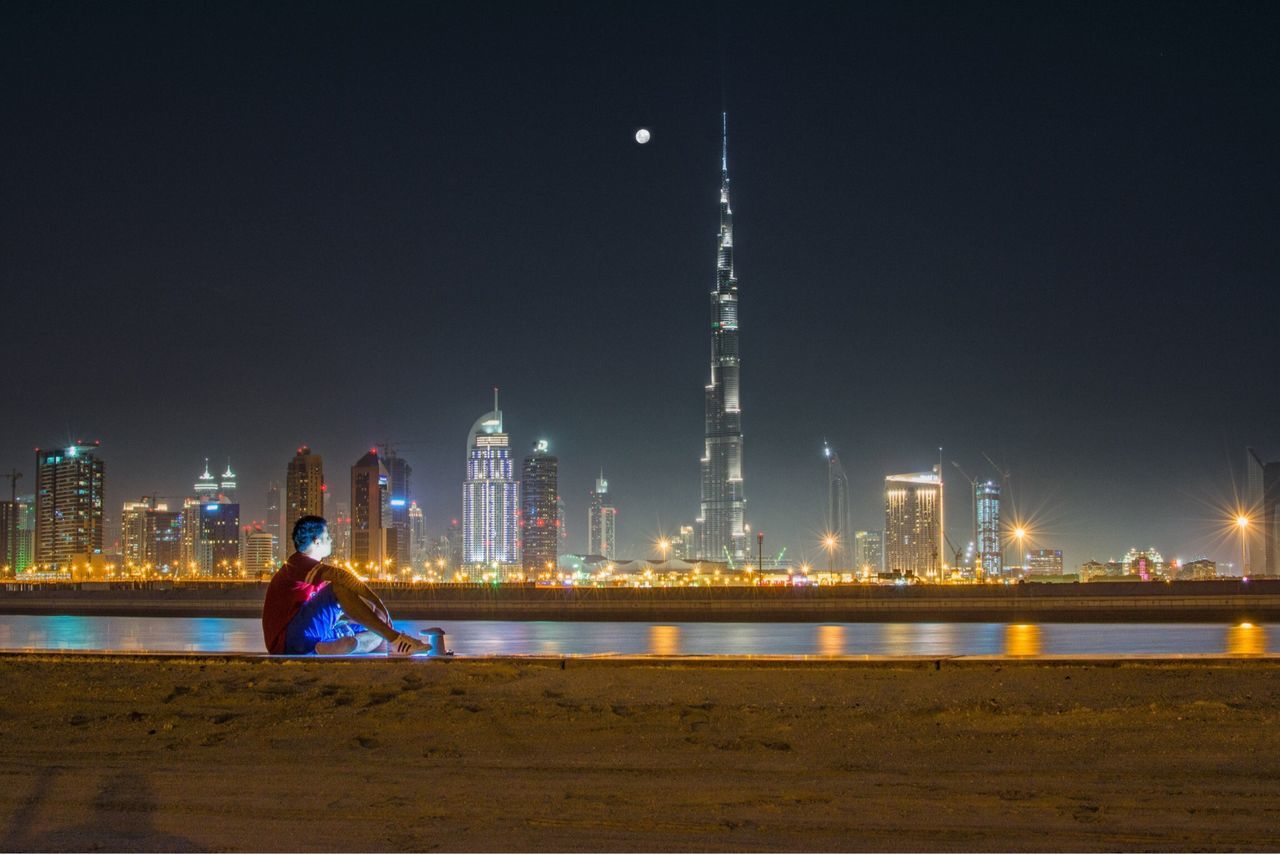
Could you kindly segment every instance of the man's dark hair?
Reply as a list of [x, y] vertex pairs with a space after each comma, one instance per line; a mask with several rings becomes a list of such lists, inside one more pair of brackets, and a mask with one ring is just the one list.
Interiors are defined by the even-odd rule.
[[308, 515], [300, 518], [295, 522], [291, 534], [291, 538], [296, 550], [300, 552], [304, 551], [324, 534], [327, 528], [327, 522], [322, 516]]

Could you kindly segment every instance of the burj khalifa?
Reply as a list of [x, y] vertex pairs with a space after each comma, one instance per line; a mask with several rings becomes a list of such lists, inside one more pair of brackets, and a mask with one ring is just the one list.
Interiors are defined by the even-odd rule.
[[701, 493], [700, 514], [697, 521], [698, 555], [701, 559], [741, 562], [747, 555], [743, 474], [743, 436], [741, 426], [738, 285], [734, 270], [732, 212], [730, 201], [730, 182], [727, 161], [727, 114], [722, 114], [722, 145], [719, 231], [717, 241], [716, 284], [710, 294], [711, 312], [711, 357], [710, 380], [705, 389], [705, 450], [701, 462]]

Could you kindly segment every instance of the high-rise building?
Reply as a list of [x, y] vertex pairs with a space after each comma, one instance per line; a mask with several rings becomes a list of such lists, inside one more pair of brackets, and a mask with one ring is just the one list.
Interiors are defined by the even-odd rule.
[[241, 578], [240, 535], [240, 509], [237, 503], [206, 500], [198, 505], [198, 530], [196, 546], [196, 559], [199, 574], [204, 577], [219, 578]]
[[705, 446], [701, 464], [701, 492], [700, 513], [697, 521], [698, 557], [710, 560], [744, 560], [747, 554], [745, 526], [745, 495], [743, 477], [743, 435], [741, 425], [738, 286], [733, 259], [733, 232], [729, 174], [727, 164], [727, 114], [722, 119], [722, 143], [719, 233], [717, 239], [716, 284], [710, 295], [712, 336], [710, 381], [705, 388]]
[[35, 532], [36, 562], [61, 570], [70, 568], [73, 561], [102, 553], [104, 530], [104, 464], [97, 455], [99, 443], [79, 444], [60, 449], [36, 451], [36, 527]]
[[608, 495], [608, 483], [602, 471], [589, 495], [588, 542], [588, 554], [597, 555], [612, 559], [616, 557], [616, 509], [610, 502]]
[[24, 572], [35, 564], [36, 545], [35, 536], [36, 527], [35, 496], [18, 497], [18, 554], [16, 568], [16, 572]]
[[120, 555], [121, 563], [125, 569], [138, 568], [147, 563], [146, 554], [147, 513], [153, 509], [153, 499], [143, 498], [144, 500], [124, 502], [122, 510]]
[[412, 469], [406, 460], [398, 455], [393, 447], [384, 445], [382, 459], [388, 475], [388, 504], [389, 514], [384, 520], [384, 526], [395, 533], [388, 535], [385, 559], [398, 571], [408, 570], [411, 566], [411, 526], [409, 514], [409, 507], [412, 500], [411, 477]]
[[[346, 561], [351, 559], [352, 527], [352, 519], [348, 504], [341, 502], [334, 502], [334, 510], [327, 512], [326, 518], [333, 545], [332, 558], [338, 561]], [[293, 552], [292, 542], [286, 544], [289, 553]], [[290, 530], [286, 536], [292, 535]]]
[[201, 518], [200, 514], [201, 500], [193, 497], [184, 499], [181, 514], [180, 566], [182, 575], [190, 577], [198, 574], [200, 570], [200, 558], [199, 551]]
[[1257, 556], [1251, 555], [1244, 570], [1245, 574], [1262, 574], [1269, 577], [1280, 575], [1280, 461], [1264, 463], [1253, 448], [1248, 448], [1247, 453], [1247, 483], [1251, 528], [1257, 528], [1258, 534], [1250, 538], [1255, 543], [1261, 542], [1261, 554]]
[[1031, 576], [1059, 576], [1064, 574], [1064, 565], [1062, 549], [1049, 549], [1041, 548], [1028, 550], [1024, 560], [1024, 574]]
[[549, 452], [547, 440], [539, 440], [532, 451], [524, 460], [520, 485], [521, 499], [521, 543], [522, 563], [526, 578], [532, 580], [543, 574], [554, 574], [557, 565], [558, 543], [558, 459]]
[[279, 482], [273, 480], [268, 483], [266, 498], [266, 516], [263, 527], [265, 531], [271, 535], [275, 544], [275, 550], [272, 561], [277, 563], [282, 561], [282, 554], [281, 525], [283, 516], [282, 499], [282, 492]]
[[219, 491], [219, 487], [217, 479], [211, 473], [209, 467], [209, 461], [207, 456], [204, 461], [204, 468], [203, 472], [197, 479], [193, 487], [194, 492], [197, 498], [211, 500], [216, 497]]
[[226, 468], [219, 481], [219, 494], [222, 498], [222, 500], [233, 503], [237, 502], [237, 481], [236, 476], [231, 467], [230, 460], [228, 459]]
[[836, 545], [832, 557], [838, 566], [848, 566], [852, 542], [852, 528], [849, 501], [849, 480], [837, 452], [824, 442], [824, 455], [827, 461], [827, 502], [826, 535], [834, 537]]
[[468, 444], [467, 476], [464, 484], [463, 510], [464, 563], [472, 565], [511, 565], [518, 562], [518, 494], [509, 447], [509, 437], [503, 430], [503, 416], [498, 404], [498, 396], [495, 388], [494, 410], [477, 418], [470, 430]]
[[275, 557], [276, 547], [273, 534], [265, 529], [265, 524], [259, 523], [244, 527], [243, 534], [241, 560], [245, 577], [253, 578], [274, 572], [277, 566]]
[[427, 534], [424, 511], [415, 501], [411, 501], [408, 512], [410, 532], [410, 560], [415, 571], [420, 570], [427, 559], [430, 545]]
[[941, 577], [942, 555], [942, 513], [943, 485], [939, 466], [935, 466], [933, 471], [886, 476], [885, 497], [885, 565], [887, 572], [933, 579]]
[[1001, 487], [991, 481], [974, 483], [977, 533], [977, 564], [984, 577], [991, 578], [999, 578], [1004, 573], [1000, 515]]
[[[1136, 576], [1143, 580], [1149, 580], [1157, 576], [1163, 576], [1166, 571], [1166, 563], [1161, 553], [1153, 547], [1142, 549], [1134, 547], [1129, 549], [1118, 562], [1121, 568], [1120, 574]], [[1024, 560], [1029, 557], [1029, 553], [1023, 556]]]
[[362, 568], [379, 574], [388, 568], [388, 562], [394, 558], [394, 551], [387, 548], [390, 517], [390, 476], [376, 448], [372, 448], [351, 467], [352, 536], [351, 561]]
[[670, 548], [670, 557], [682, 560], [691, 560], [693, 549], [695, 544], [694, 529], [693, 525], [683, 525], [679, 527], [678, 532], [669, 538]]
[[447, 542], [447, 567], [450, 572], [457, 572], [466, 562], [465, 538], [460, 520], [452, 519], [446, 533], [445, 538]]
[[854, 569], [859, 572], [874, 575], [884, 571], [884, 554], [883, 531], [857, 531], [854, 535]]
[[168, 572], [178, 572], [182, 565], [183, 513], [170, 509], [167, 504], [157, 504], [146, 511], [143, 521], [144, 564], [151, 566], [153, 571]]
[[558, 537], [558, 552], [565, 553], [568, 551], [567, 543], [568, 537], [568, 532], [566, 514], [566, 506], [563, 499], [563, 495], [557, 494], [556, 505], [556, 514]]
[[19, 541], [19, 503], [15, 500], [2, 500], [0, 504], [0, 576], [13, 577], [17, 572]]
[[287, 540], [292, 534], [293, 526], [299, 518], [309, 515], [323, 516], [325, 485], [322, 456], [311, 452], [309, 447], [301, 446], [288, 465], [286, 475], [285, 525], [282, 532], [286, 541], [283, 551], [286, 555], [293, 552], [292, 544]]
[[35, 519], [34, 502], [32, 496], [20, 496], [10, 500], [0, 502], [0, 569], [12, 577], [27, 570], [34, 562], [34, 539]]

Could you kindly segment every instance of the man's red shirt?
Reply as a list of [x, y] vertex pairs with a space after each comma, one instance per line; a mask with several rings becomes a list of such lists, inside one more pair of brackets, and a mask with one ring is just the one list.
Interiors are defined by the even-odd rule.
[[285, 636], [288, 625], [304, 604], [330, 582], [316, 580], [317, 570], [322, 563], [295, 551], [272, 577], [265, 596], [262, 619], [264, 638], [268, 651], [273, 654], [283, 654], [285, 650]]

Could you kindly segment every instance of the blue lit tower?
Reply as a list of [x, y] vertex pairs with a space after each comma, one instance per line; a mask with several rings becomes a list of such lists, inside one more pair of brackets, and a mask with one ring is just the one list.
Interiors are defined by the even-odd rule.
[[977, 538], [977, 564], [984, 576], [998, 579], [1003, 573], [1003, 551], [1001, 541], [1000, 514], [1001, 487], [993, 482], [974, 483], [975, 495]]
[[710, 293], [712, 334], [710, 382], [705, 388], [705, 450], [701, 462], [701, 499], [698, 523], [698, 556], [704, 559], [741, 561], [746, 557], [745, 498], [743, 483], [741, 414], [739, 377], [740, 363], [738, 332], [738, 286], [733, 263], [733, 238], [729, 175], [727, 165], [727, 114], [722, 114], [722, 172], [716, 279], [716, 288]]
[[512, 564], [518, 563], [518, 488], [514, 476], [508, 436], [503, 430], [503, 418], [495, 388], [493, 410], [477, 419], [469, 432], [467, 468], [463, 499], [463, 562], [473, 565]]

